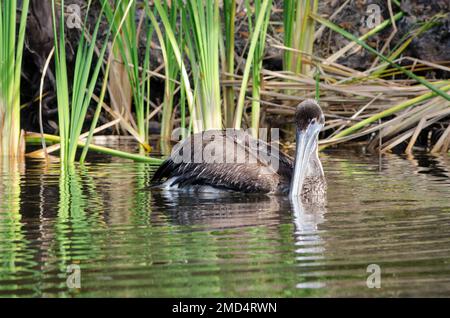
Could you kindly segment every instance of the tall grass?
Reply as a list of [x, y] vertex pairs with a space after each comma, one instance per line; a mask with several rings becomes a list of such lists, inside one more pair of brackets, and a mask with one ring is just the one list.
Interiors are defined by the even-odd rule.
[[[256, 4], [257, 15], [250, 40], [250, 45], [237, 105], [235, 109], [225, 109], [226, 118], [223, 117], [220, 84], [220, 56], [221, 26], [219, 12], [219, 0], [211, 0], [179, 1], [180, 17], [183, 33], [183, 41], [178, 40], [175, 34], [176, 29], [170, 19], [170, 11], [168, 6], [163, 6], [159, 0], [155, 0], [155, 7], [165, 31], [164, 36], [154, 13], [148, 11], [156, 30], [163, 53], [164, 59], [168, 61], [168, 53], [169, 42], [181, 73], [181, 82], [189, 108], [190, 118], [190, 124], [194, 132], [211, 129], [222, 129], [225, 122], [227, 126], [232, 118], [234, 128], [241, 129], [246, 90], [248, 86], [250, 74], [254, 60], [261, 66], [264, 39], [268, 23], [268, 18], [270, 11], [269, 0], [265, 0]], [[227, 60], [226, 66], [229, 72], [234, 70], [234, 59], [231, 50], [234, 46], [231, 32], [226, 36], [227, 44], [227, 54], [222, 54]], [[235, 10], [230, 3], [224, 7], [227, 11], [225, 17], [228, 24], [234, 23]], [[191, 68], [194, 87], [192, 92], [186, 66], [182, 58], [183, 50]], [[230, 105], [234, 99], [233, 94], [229, 94], [228, 102], [224, 106]], [[256, 79], [257, 87], [260, 80]], [[259, 94], [257, 89], [254, 94]]]
[[311, 13], [316, 14], [318, 9], [318, 0], [286, 0], [283, 2], [284, 8], [284, 17], [283, 21], [284, 25], [284, 46], [295, 49], [295, 51], [286, 50], [284, 54], [284, 70], [293, 72], [297, 74], [301, 74], [310, 75], [310, 66], [304, 62], [302, 54], [304, 53], [310, 56], [313, 52], [314, 36], [314, 21], [310, 16]]
[[[235, 45], [235, 31], [236, 9], [236, 0], [231, 0], [229, 1], [224, 1], [223, 4], [224, 26], [225, 34], [225, 51], [222, 60], [223, 70], [226, 74], [225, 78], [228, 80], [233, 80], [233, 78], [235, 67], [234, 63]], [[234, 118], [235, 102], [235, 96], [233, 87], [227, 86], [224, 89], [225, 127], [232, 127]]]
[[363, 41], [359, 39], [352, 34], [346, 31], [335, 24], [317, 15], [311, 14], [312, 17], [319, 22], [334, 31], [363, 47], [370, 52], [378, 57], [384, 62], [400, 71], [407, 76], [423, 85], [438, 95], [442, 97], [448, 101], [450, 101], [450, 95], [445, 92], [432, 84], [428, 81], [416, 75], [412, 72], [394, 62], [389, 58], [383, 55]]
[[[211, 129], [252, 127], [255, 137], [260, 126], [261, 104], [271, 114], [292, 114], [291, 106], [274, 104], [278, 100], [296, 101], [295, 90], [310, 98], [314, 96], [331, 105], [367, 103], [348, 118], [339, 113], [336, 120], [326, 129], [334, 129], [328, 143], [338, 142], [374, 128], [363, 129], [384, 117], [396, 115], [415, 106], [423, 106], [427, 100], [442, 97], [449, 101], [448, 86], [428, 81], [414, 74], [417, 66], [400, 67], [399, 57], [415, 36], [428, 30], [433, 21], [423, 25], [406, 36], [385, 56], [368, 45], [364, 40], [402, 18], [402, 12], [396, 14], [372, 30], [358, 38], [317, 14], [318, 0], [284, 0], [284, 45], [279, 47], [284, 49], [283, 72], [264, 70], [262, 62], [265, 54], [266, 40], [273, 0], [250, 1], [245, 0], [237, 7], [237, 1], [203, 0], [142, 1], [132, 0], [101, 0], [102, 10], [93, 29], [92, 40], [87, 40], [87, 30], [83, 29], [76, 53], [73, 81], [69, 81], [66, 67], [63, 0], [61, 3], [61, 24], [56, 26], [56, 3], [52, 0], [55, 38], [55, 65], [62, 161], [68, 163], [75, 162], [76, 148], [83, 144], [84, 148], [80, 161], [84, 161], [88, 149], [95, 149], [90, 144], [102, 107], [106, 89], [104, 80], [99, 99], [93, 92], [104, 62], [105, 50], [111, 34], [116, 34], [112, 45], [115, 61], [123, 65], [123, 77], [117, 79], [116, 83], [128, 82], [135, 114], [128, 116], [114, 115], [116, 121], [138, 140], [145, 150], [149, 150], [149, 118], [159, 114], [162, 145], [170, 139], [175, 123], [188, 129], [188, 133]], [[18, 55], [24, 39], [19, 38], [13, 51], [14, 63], [2, 63], [1, 85], [0, 116], [2, 128], [2, 155], [14, 134], [13, 144], [18, 144], [17, 127], [11, 135], [3, 132], [5, 123], [15, 127], [17, 112], [7, 114], [5, 106], [14, 105], [3, 101], [17, 96], [18, 88], [9, 90], [16, 82]], [[162, 105], [153, 105], [154, 109], [150, 114], [150, 76], [156, 72], [150, 70], [151, 43], [153, 32], [157, 35], [164, 63], [164, 75], [158, 74], [165, 82]], [[349, 44], [328, 57], [320, 58], [313, 55], [315, 21], [351, 40]], [[361, 72], [335, 62], [353, 47], [360, 45], [377, 56], [370, 69]], [[247, 23], [249, 33], [243, 69], [235, 70], [235, 27]], [[83, 140], [82, 128], [92, 96], [98, 103], [87, 141]], [[7, 8], [11, 15], [13, 5], [2, 2], [1, 27], [2, 42], [12, 34], [6, 26], [12, 26], [11, 21], [4, 18]], [[403, 73], [423, 85], [412, 86], [408, 81], [391, 82], [392, 87], [386, 87], [385, 77]], [[104, 15], [109, 25], [106, 38], [100, 45], [97, 40], [100, 21]], [[246, 7], [247, 16], [242, 22], [238, 20], [237, 8]], [[3, 45], [0, 49], [1, 56], [10, 57], [10, 46]], [[420, 61], [420, 70], [432, 69], [437, 63], [426, 64]], [[372, 103], [384, 105], [373, 113]], [[126, 157], [126, 155], [105, 149], [106, 153]], [[111, 54], [105, 69], [110, 75]], [[271, 102], [263, 101], [261, 96], [273, 98]], [[139, 155], [132, 160], [147, 161]], [[251, 122], [243, 121], [248, 119], [251, 105]], [[146, 43], [140, 43], [145, 32]], [[88, 11], [93, 2], [88, 1]], [[439, 105], [432, 111], [440, 111]], [[28, 0], [22, 3], [28, 7]], [[446, 134], [450, 137], [450, 127]], [[251, 103], [247, 97], [251, 94]], [[441, 69], [448, 69], [444, 64]]]
[[[104, 10], [104, 2], [89, 42], [87, 41], [85, 36], [86, 30], [87, 14], [79, 41], [75, 59], [75, 66], [73, 76], [72, 87], [69, 91], [68, 70], [66, 62], [64, 4], [64, 0], [60, 4], [60, 17], [59, 28], [57, 25], [56, 0], [52, 0], [52, 8], [53, 24], [55, 44], [55, 64], [56, 86], [58, 109], [59, 133], [61, 140], [61, 148], [60, 155], [62, 164], [71, 164], [75, 162], [78, 142], [81, 134], [87, 111], [92, 98], [93, 94], [101, 68], [106, 50], [107, 44], [111, 31], [111, 26], [109, 29], [106, 38], [100, 48], [97, 62], [94, 64], [94, 55], [99, 27]], [[88, 12], [93, 1], [88, 1], [87, 12]]]
[[254, 28], [252, 31], [252, 36], [250, 39], [250, 46], [248, 52], [246, 64], [243, 75], [237, 104], [235, 112], [234, 123], [234, 128], [237, 129], [241, 128], [242, 123], [242, 119], [244, 111], [244, 107], [246, 91], [248, 84], [250, 72], [254, 61], [255, 56], [255, 52], [260, 42], [260, 35], [265, 26], [267, 30], [267, 16], [269, 9], [269, 4], [271, 1], [267, 0], [263, 0], [259, 9]]
[[202, 120], [201, 124], [203, 130], [212, 129], [222, 129], [221, 93], [220, 86], [219, 60], [219, 40], [221, 29], [218, 0], [192, 0], [185, 3], [181, 2], [182, 8], [181, 13], [185, 34], [184, 38], [188, 48], [188, 56], [194, 77], [197, 81], [195, 86], [196, 94], [196, 103]]
[[263, 12], [262, 2], [258, 1], [254, 1], [254, 13], [251, 14], [250, 0], [246, 0], [245, 3], [248, 17], [249, 33], [250, 38], [253, 38], [254, 29], [253, 26], [254, 22], [252, 17], [258, 17], [261, 13], [263, 16], [263, 22], [258, 36], [257, 37], [257, 42], [253, 53], [252, 78], [252, 104], [251, 123], [252, 133], [254, 137], [258, 137], [258, 133], [260, 125], [260, 118], [261, 114], [260, 107], [261, 90], [262, 66], [265, 50], [267, 29], [269, 24], [272, 2], [271, 0]]
[[[101, 0], [102, 4], [105, 8], [105, 14], [114, 34], [121, 32], [116, 40], [116, 44], [125, 68], [130, 86], [133, 98], [135, 113], [135, 123], [139, 138], [138, 142], [149, 152], [148, 140], [149, 138], [148, 133], [149, 97], [150, 78], [147, 73], [150, 66], [150, 49], [152, 30], [149, 19], [144, 14], [138, 26], [136, 22], [137, 5], [135, 0], [114, 0], [113, 5], [107, 0]], [[147, 42], [145, 46], [144, 58], [141, 65], [139, 59], [140, 35], [145, 30]], [[148, 6], [147, 0], [144, 6]], [[120, 22], [124, 19], [124, 23]]]
[[[197, 108], [194, 102], [194, 95], [193, 95], [186, 66], [182, 55], [181, 50], [167, 14], [159, 0], [154, 0], [155, 9], [155, 13], [146, 8], [147, 14], [149, 16], [154, 27], [160, 44], [164, 60], [167, 61], [167, 50], [165, 46], [166, 38], [170, 43], [179, 69], [180, 67], [182, 88], [185, 92], [186, 101], [188, 105], [190, 116], [190, 126], [194, 133], [201, 131], [201, 121], [197, 119]], [[158, 13], [165, 30], [165, 37], [163, 34], [155, 14]]]
[[[194, 133], [209, 129], [222, 129], [224, 120], [222, 114], [222, 102], [220, 84], [220, 64], [219, 66], [221, 28], [219, 12], [219, 0], [208, 0], [204, 1], [198, 0], [185, 2], [180, 0], [176, 4], [172, 2], [172, 6], [162, 5], [160, 1], [155, 0], [155, 8], [164, 28], [164, 36], [155, 14], [149, 10], [148, 13], [151, 18], [158, 36], [164, 59], [166, 64], [173, 63], [175, 60], [181, 74], [181, 98], [180, 105], [182, 126], [186, 125], [184, 106], [185, 100], [188, 105], [190, 118], [189, 127]], [[191, 69], [194, 89], [193, 90], [184, 60], [184, 56], [189, 63]], [[179, 10], [179, 29], [176, 28], [174, 13], [175, 5]], [[166, 73], [171, 73], [168, 64], [166, 66]]]
[[0, 9], [0, 152], [0, 157], [18, 157], [20, 154], [20, 94], [21, 72], [24, 40], [29, 4], [29, 0], [22, 0], [21, 16], [18, 33], [16, 32], [17, 8], [18, 0], [1, 0]]
[[[161, 146], [163, 153], [167, 153], [169, 151], [165, 147], [171, 136], [173, 126], [174, 94], [176, 86], [175, 81], [179, 74], [179, 68], [177, 64], [175, 55], [167, 34], [165, 37], [165, 52], [164, 56], [165, 60], [164, 64], [166, 77], [165, 84], [164, 96], [161, 123]], [[172, 1], [169, 6], [169, 2], [165, 2], [163, 6], [166, 11], [167, 12], [171, 27], [175, 30], [177, 27], [177, 19], [180, 12], [180, 7], [178, 1]], [[182, 36], [182, 27], [183, 21], [180, 21], [180, 28], [178, 31], [178, 41], [182, 47], [183, 46], [184, 40]], [[180, 102], [180, 108], [184, 107]], [[183, 117], [184, 112], [182, 114]]]

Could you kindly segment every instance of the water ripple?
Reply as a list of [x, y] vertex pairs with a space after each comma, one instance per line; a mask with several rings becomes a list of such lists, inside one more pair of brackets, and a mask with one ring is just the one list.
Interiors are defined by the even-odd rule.
[[[64, 172], [58, 164], [45, 165], [39, 161], [28, 161], [25, 168], [0, 173], [0, 296], [74, 297], [117, 296], [167, 297], [182, 296], [286, 296], [450, 296], [450, 172], [450, 158], [446, 156], [418, 156], [413, 158], [388, 155], [379, 163], [378, 158], [351, 155], [338, 151], [324, 155], [323, 161], [329, 187], [327, 205], [319, 207], [292, 204], [285, 198], [239, 195], [213, 196], [168, 195], [149, 189], [149, 180], [155, 168], [142, 164], [135, 164], [115, 159], [111, 162], [99, 161]], [[366, 284], [368, 264], [378, 264], [381, 269], [381, 289], [369, 289]], [[81, 271], [81, 289], [72, 289], [67, 285], [68, 265], [78, 265]]]

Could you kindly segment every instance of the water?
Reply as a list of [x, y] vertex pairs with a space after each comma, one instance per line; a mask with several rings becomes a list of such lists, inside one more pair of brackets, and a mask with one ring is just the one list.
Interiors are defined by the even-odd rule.
[[[409, 158], [392, 155], [384, 156], [380, 166], [378, 158], [346, 150], [329, 152], [322, 157], [329, 187], [327, 207], [292, 205], [286, 198], [234, 195], [225, 196], [209, 195], [196, 196], [190, 195], [166, 196], [147, 187], [154, 167], [111, 158], [91, 157], [92, 163], [61, 174], [59, 165], [55, 163], [48, 166], [39, 161], [28, 161], [26, 166], [0, 174], [0, 297], [111, 297], [246, 296], [252, 297], [409, 296], [450, 296], [450, 156], [420, 156]], [[366, 270], [371, 263], [380, 266], [380, 288], [368, 288], [366, 281], [371, 273]], [[81, 288], [69, 288], [67, 282], [74, 284], [79, 267]]]

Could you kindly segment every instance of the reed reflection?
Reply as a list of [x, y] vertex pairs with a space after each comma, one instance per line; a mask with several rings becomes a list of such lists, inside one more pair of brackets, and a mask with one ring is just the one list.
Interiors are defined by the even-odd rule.
[[[14, 282], [24, 262], [24, 254], [27, 248], [27, 241], [23, 229], [23, 223], [22, 216], [20, 212], [21, 206], [21, 176], [24, 171], [24, 165], [22, 161], [11, 158], [11, 160], [4, 160], [0, 156], [0, 239], [2, 252], [0, 254], [0, 292], [5, 289], [14, 290], [21, 287]], [[9, 280], [8, 284], [1, 283], [5, 279]]]

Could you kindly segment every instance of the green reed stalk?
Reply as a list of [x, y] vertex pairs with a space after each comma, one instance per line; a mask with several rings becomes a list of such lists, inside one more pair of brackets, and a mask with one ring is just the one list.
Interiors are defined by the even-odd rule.
[[[284, 14], [283, 18], [284, 28], [284, 45], [307, 54], [313, 54], [314, 34], [314, 20], [310, 18], [310, 13], [317, 14], [318, 4], [318, 0], [286, 0], [284, 3]], [[310, 71], [310, 66], [304, 63], [303, 64], [302, 54], [294, 51], [286, 50], [284, 54], [284, 70], [293, 72], [299, 74], [303, 74], [308, 75]]]
[[[97, 145], [90, 144], [88, 146], [89, 150], [104, 154], [113, 156], [132, 160], [138, 162], [145, 162], [157, 165], [161, 164], [163, 160], [158, 158], [148, 157], [143, 155], [130, 153]], [[53, 135], [48, 134], [44, 134], [43, 137], [47, 143], [48, 142], [61, 143], [61, 137]], [[32, 133], [25, 136], [26, 142], [40, 142], [41, 138], [41, 135]], [[76, 145], [80, 148], [86, 147], [86, 142], [79, 140]]]
[[[182, 89], [184, 89], [186, 94], [186, 100], [188, 105], [192, 127], [194, 133], [201, 131], [201, 124], [197, 119], [198, 117], [196, 112], [197, 108], [194, 102], [194, 96], [191, 89], [189, 78], [182, 56], [181, 51], [173, 30], [171, 26], [170, 21], [166, 12], [161, 4], [160, 0], [154, 0], [155, 8], [160, 17], [165, 30], [165, 35], [169, 41], [176, 59], [176, 61], [181, 72], [181, 77]], [[163, 56], [166, 54], [165, 42], [165, 38], [163, 35], [158, 22], [153, 12], [147, 8], [147, 14], [150, 18], [151, 22], [154, 27], [159, 40]]]
[[[167, 34], [165, 34], [165, 50], [166, 48], [165, 56], [167, 60], [165, 62], [165, 73], [166, 77], [165, 84], [165, 88], [161, 126], [161, 148], [165, 154], [167, 151], [166, 146], [171, 136], [173, 125], [173, 106], [175, 86], [175, 81], [179, 73], [179, 69], [174, 52]], [[169, 21], [172, 29], [175, 30], [177, 26], [177, 19], [179, 10], [177, 1], [172, 1], [170, 7], [167, 1], [163, 4], [164, 9], [168, 14]], [[182, 45], [181, 34], [180, 34], [178, 42]]]
[[[111, 27], [108, 31], [105, 41], [101, 47], [97, 63], [94, 64], [94, 53], [96, 46], [96, 41], [101, 20], [103, 14], [104, 6], [102, 8], [89, 43], [85, 40], [85, 28], [87, 20], [87, 14], [76, 53], [71, 95], [69, 89], [65, 47], [65, 37], [64, 0], [61, 0], [60, 6], [60, 14], [59, 35], [57, 24], [55, 0], [52, 0], [52, 8], [53, 24], [55, 44], [55, 68], [59, 126], [61, 141], [61, 161], [64, 165], [74, 163], [76, 155], [78, 143], [87, 112], [96, 84], [101, 68], [107, 45], [106, 44], [111, 32]], [[87, 11], [89, 11], [92, 1], [88, 1]]]
[[[266, 37], [271, 11], [272, 1], [269, 1], [268, 7], [265, 11], [264, 19], [254, 52], [252, 70], [252, 112], [251, 121], [252, 135], [257, 138], [260, 124], [260, 101], [261, 79], [262, 62], [263, 62]], [[245, 5], [247, 10], [249, 30], [249, 38], [252, 39], [254, 35], [252, 16], [250, 4], [250, 0], [246, 0]], [[258, 16], [261, 12], [261, 2], [255, 0], [254, 5], [254, 12], [253, 16]]]
[[[142, 145], [147, 151], [151, 151], [148, 142], [148, 123], [146, 118], [148, 117], [148, 109], [146, 101], [148, 90], [148, 85], [150, 85], [150, 79], [146, 73], [149, 66], [151, 37], [147, 40], [142, 69], [140, 68], [139, 59], [140, 30], [138, 30], [136, 19], [137, 5], [135, 0], [114, 0], [112, 6], [109, 0], [102, 0], [102, 3], [105, 7], [105, 13], [108, 21], [115, 33], [120, 31], [121, 36], [117, 37], [117, 44], [121, 57], [124, 62], [131, 88], [134, 104], [137, 129]], [[151, 35], [150, 20], [146, 17], [143, 25], [147, 30], [147, 35]], [[122, 17], [125, 17], [125, 23], [119, 28]], [[129, 13], [124, 14], [128, 7], [130, 7]], [[148, 6], [147, 2], [144, 6]]]
[[[141, 84], [141, 90], [146, 98], [145, 109], [145, 113], [144, 130], [146, 133], [147, 140], [148, 138], [149, 126], [149, 122], [148, 117], [150, 113], [150, 105], [151, 87], [150, 83], [151, 83], [150, 75], [146, 72], [151, 68], [150, 58], [151, 40], [153, 35], [154, 29], [150, 21], [150, 19], [146, 20], [147, 30], [146, 39], [147, 39], [145, 47], [145, 51], [143, 67], [142, 71]], [[145, 10], [149, 9], [149, 5], [147, 1], [145, 1]]]
[[270, 1], [268, 0], [264, 0], [261, 5], [252, 35], [245, 68], [242, 79], [238, 101], [235, 113], [234, 122], [234, 129], [240, 129], [244, 110], [244, 106], [246, 90], [247, 89], [250, 72], [252, 66], [256, 48], [260, 39], [260, 34], [266, 19], [266, 15], [268, 10]]
[[[102, 106], [106, 91], [108, 82], [108, 78], [110, 73], [110, 68], [113, 56], [113, 50], [111, 50], [109, 56], [104, 74], [105, 74], [100, 94], [97, 105], [88, 135], [87, 139], [83, 148], [82, 153], [80, 157], [80, 164], [84, 164], [85, 159], [90, 146], [97, 123], [101, 112]], [[128, 15], [128, 11], [130, 10], [131, 6], [129, 5], [126, 9], [119, 24], [119, 26], [114, 36], [111, 47], [113, 48], [116, 41], [119, 35], [119, 31], [121, 30], [123, 25], [125, 22]], [[146, 54], [148, 53], [146, 50]]]
[[315, 98], [318, 103], [320, 100], [320, 72], [317, 67], [316, 69], [315, 78]]
[[16, 24], [17, 14], [17, 0], [1, 0], [0, 9], [0, 156], [9, 157], [18, 157], [21, 155], [20, 150], [20, 93], [21, 71], [24, 40], [29, 4], [29, 0], [23, 0], [19, 28], [18, 33]]
[[[233, 76], [235, 67], [234, 62], [235, 38], [234, 40], [235, 33], [236, 5], [236, 0], [232, 0], [230, 1], [224, 1], [223, 9], [225, 24], [225, 44], [226, 48], [225, 57], [225, 71], [229, 74], [224, 77], [228, 80], [233, 80]], [[224, 88], [224, 91], [225, 123], [226, 127], [232, 127], [233, 123], [235, 107], [235, 96], [233, 87], [228, 86]]]
[[[180, 111], [180, 121], [181, 135], [182, 139], [185, 139], [190, 133], [190, 131], [186, 132], [186, 93], [185, 86], [183, 83], [184, 79], [181, 75], [180, 78], [181, 83], [180, 88], [180, 99], [179, 103]], [[183, 39], [183, 31], [184, 33], [183, 26], [183, 15], [180, 15], [180, 26], [179, 33], [180, 43], [183, 45], [185, 41]], [[170, 45], [170, 43], [167, 44]]]
[[[186, 93], [182, 83], [180, 91], [180, 104], [179, 102], [180, 108], [180, 121], [181, 135], [182, 139], [184, 139], [188, 136], [188, 132], [186, 130]], [[181, 78], [181, 81], [183, 81], [183, 78]]]
[[92, 140], [95, 128], [97, 124], [101, 111], [104, 98], [106, 91], [107, 84], [109, 73], [111, 62], [111, 57], [108, 61], [105, 72], [105, 76], [102, 87], [98, 103], [97, 102], [97, 107], [92, 120], [91, 126], [86, 142], [79, 160], [80, 164], [83, 164], [84, 162]]

